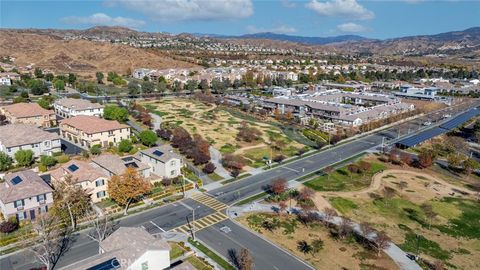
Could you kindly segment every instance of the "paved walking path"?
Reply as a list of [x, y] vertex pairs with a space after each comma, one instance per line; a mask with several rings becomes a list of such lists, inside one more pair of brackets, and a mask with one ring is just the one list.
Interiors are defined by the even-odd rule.
[[[407, 254], [391, 241], [388, 248], [384, 249], [384, 252], [403, 270], [423, 270], [415, 261], [411, 260], [407, 257]], [[227, 213], [230, 218], [235, 218], [248, 213], [253, 212], [278, 212], [278, 206], [275, 204], [261, 204], [256, 202], [242, 206], [235, 206], [228, 209]], [[333, 224], [338, 225], [342, 223], [342, 217], [336, 217], [332, 218], [329, 222]], [[361, 234], [360, 225], [357, 223], [353, 223], [353, 229], [356, 234]], [[293, 213], [297, 213], [301, 211], [300, 209], [294, 207], [289, 209], [289, 212]], [[376, 233], [374, 232], [367, 236], [370, 241], [376, 237]], [[319, 211], [315, 211], [319, 216], [323, 220], [325, 216], [324, 213]]]
[[210, 154], [211, 158], [211, 162], [216, 166], [215, 173], [216, 173], [222, 177], [222, 178], [227, 179], [231, 178], [231, 176], [229, 172], [225, 169], [221, 163], [222, 155], [219, 151], [212, 146], [210, 146], [209, 149]]
[[150, 113], [151, 118], [152, 116], [152, 121], [153, 129], [154, 131], [160, 129], [161, 123], [162, 123], [162, 119], [161, 116], [158, 115], [153, 113]]

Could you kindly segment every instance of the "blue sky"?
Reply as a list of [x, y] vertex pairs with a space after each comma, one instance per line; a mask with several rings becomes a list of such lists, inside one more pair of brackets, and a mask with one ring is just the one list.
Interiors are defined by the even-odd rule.
[[97, 25], [119, 25], [145, 31], [158, 31], [174, 33], [188, 32], [193, 33], [207, 33], [235, 35], [267, 31], [287, 34], [307, 36], [329, 36], [345, 34], [356, 34], [368, 37], [381, 39], [411, 35], [431, 34], [464, 29], [475, 26], [480, 26], [480, 1], [434, 1], [418, 0], [388, 1], [332, 0], [188, 0], [121, 0], [73, 1], [69, 0], [41, 1], [0, 0], [0, 28], [57, 28], [82, 29]]

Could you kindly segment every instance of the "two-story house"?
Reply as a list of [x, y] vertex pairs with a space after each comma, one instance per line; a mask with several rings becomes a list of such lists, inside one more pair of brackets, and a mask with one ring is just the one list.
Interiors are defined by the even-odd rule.
[[184, 166], [182, 158], [177, 154], [176, 154], [170, 146], [166, 145], [162, 145], [162, 146], [146, 149], [139, 152], [138, 157], [141, 162], [149, 165], [151, 169], [151, 173], [160, 176], [160, 177], [173, 178], [181, 175], [181, 168]]
[[0, 107], [0, 113], [4, 115], [10, 123], [14, 124], [17, 123], [21, 123], [34, 125], [38, 127], [49, 127], [56, 126], [57, 124], [56, 116], [53, 110], [47, 110], [41, 107], [36, 103], [18, 103], [9, 105]]
[[8, 124], [10, 125], [0, 126], [0, 151], [5, 153], [13, 158], [16, 152], [20, 150], [32, 150], [34, 154], [34, 157], [38, 157], [42, 155], [51, 155], [57, 152], [61, 152], [61, 144], [60, 137], [55, 133], [48, 132], [36, 127], [36, 126], [24, 124]]
[[107, 197], [108, 197], [107, 186], [108, 181], [109, 177], [103, 171], [89, 163], [84, 161], [78, 160], [71, 160], [58, 168], [52, 171], [51, 171], [50, 175], [54, 186], [60, 181], [64, 181], [66, 177], [71, 177], [74, 183], [82, 187], [90, 196], [92, 202], [98, 202]]
[[107, 147], [111, 144], [116, 145], [122, 140], [129, 139], [131, 132], [130, 127], [124, 124], [114, 121], [107, 120], [93, 116], [79, 115], [60, 121], [60, 135], [67, 140], [85, 147], [89, 148], [94, 145], [99, 145], [102, 147]]
[[25, 170], [5, 175], [4, 182], [0, 183], [0, 210], [4, 217], [7, 218], [14, 216], [16, 217], [18, 221], [28, 219], [32, 220], [36, 218], [37, 215], [48, 212], [49, 207], [53, 204], [53, 189], [39, 176], [31, 170]]
[[99, 117], [103, 117], [104, 106], [98, 103], [93, 103], [89, 100], [68, 98], [63, 98], [55, 101], [53, 105], [55, 113], [59, 116], [63, 118], [68, 118], [80, 115], [94, 116]]
[[146, 178], [150, 177], [150, 168], [148, 165], [141, 162], [137, 159], [132, 156], [128, 156], [120, 157], [116, 155], [110, 154], [102, 154], [92, 159], [92, 164], [100, 169], [109, 176], [118, 175], [124, 174], [127, 168], [134, 168], [142, 177]]

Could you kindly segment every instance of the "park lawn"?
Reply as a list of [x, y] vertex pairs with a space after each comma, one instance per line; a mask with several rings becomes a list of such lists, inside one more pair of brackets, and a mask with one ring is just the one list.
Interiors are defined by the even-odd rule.
[[[370, 250], [367, 250], [353, 240], [353, 237], [345, 239], [334, 239], [328, 230], [324, 225], [316, 224], [305, 226], [292, 215], [278, 215], [263, 213], [256, 213], [240, 217], [238, 221], [251, 229], [255, 230], [274, 243], [284, 248], [294, 255], [308, 262], [316, 269], [398, 269], [394, 262], [382, 252], [377, 258], [376, 253]], [[304, 254], [297, 249], [298, 242], [304, 240], [311, 244], [314, 240], [321, 239], [324, 244], [323, 248], [317, 253], [310, 253]], [[267, 220], [279, 226], [271, 231], [263, 229], [261, 224]]]
[[219, 181], [224, 179], [223, 177], [215, 173], [210, 173], [212, 174], [208, 174], [209, 178], [214, 181]]
[[332, 206], [333, 207], [341, 213], [344, 214], [346, 214], [354, 209], [357, 209], [358, 207], [356, 203], [350, 200], [340, 197], [332, 197], [328, 199], [330, 200], [329, 201]]
[[371, 163], [371, 167], [369, 171], [365, 173], [356, 174], [348, 172], [347, 167], [345, 166], [338, 169], [333, 172], [329, 175], [325, 174], [318, 176], [313, 179], [306, 182], [305, 185], [317, 191], [351, 191], [358, 190], [366, 188], [370, 185], [372, 175], [386, 168], [382, 163]]
[[170, 260], [173, 260], [181, 256], [183, 256], [186, 251], [181, 246], [174, 242], [169, 242], [170, 248], [171, 246], [170, 255]]
[[270, 156], [273, 154], [273, 157], [280, 154], [285, 156], [286, 158], [291, 157], [297, 154], [299, 149], [293, 146], [288, 146], [279, 151], [277, 150], [271, 151], [271, 148], [268, 146], [264, 146], [266, 147], [262, 147], [250, 149], [246, 150], [243, 154], [244, 157], [252, 163], [248, 166], [255, 167], [261, 167], [266, 165], [264, 157], [271, 158]]

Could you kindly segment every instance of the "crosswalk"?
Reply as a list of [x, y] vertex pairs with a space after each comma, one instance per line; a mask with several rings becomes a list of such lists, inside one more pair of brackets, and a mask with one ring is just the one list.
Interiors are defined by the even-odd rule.
[[217, 212], [201, 218], [190, 224], [186, 224], [176, 228], [172, 229], [171, 231], [182, 233], [189, 233], [193, 227], [194, 228], [196, 232], [197, 231], [201, 230], [207, 227], [211, 226], [224, 220], [228, 219], [228, 216], [220, 212]]
[[208, 207], [211, 208], [216, 211], [221, 211], [227, 208], [228, 206], [225, 204], [208, 195], [204, 193], [198, 193], [200, 194], [196, 194], [190, 197], [192, 199], [203, 204]]

